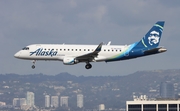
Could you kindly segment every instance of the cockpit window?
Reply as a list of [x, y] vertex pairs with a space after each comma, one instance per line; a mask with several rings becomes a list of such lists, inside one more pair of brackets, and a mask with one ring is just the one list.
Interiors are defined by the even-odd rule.
[[23, 48], [21, 49], [23, 50], [29, 50], [29, 47], [25, 47]]

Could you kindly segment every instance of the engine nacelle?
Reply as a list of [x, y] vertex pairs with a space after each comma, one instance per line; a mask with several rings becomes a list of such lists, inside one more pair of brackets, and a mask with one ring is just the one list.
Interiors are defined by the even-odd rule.
[[78, 61], [74, 58], [70, 57], [66, 57], [63, 59], [63, 63], [66, 65], [72, 65], [78, 63]]

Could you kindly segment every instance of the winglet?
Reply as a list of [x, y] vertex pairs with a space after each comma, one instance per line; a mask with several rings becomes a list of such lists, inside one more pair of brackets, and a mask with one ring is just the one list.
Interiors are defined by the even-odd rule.
[[109, 46], [111, 43], [111, 41], [109, 41], [107, 45]]
[[103, 44], [103, 42], [101, 42], [95, 50], [95, 52], [100, 52]]

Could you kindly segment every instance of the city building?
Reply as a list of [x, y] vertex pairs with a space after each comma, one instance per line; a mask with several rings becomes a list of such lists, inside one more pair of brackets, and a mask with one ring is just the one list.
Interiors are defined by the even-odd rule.
[[20, 106], [24, 105], [28, 105], [26, 103], [26, 98], [19, 98], [20, 102]]
[[105, 105], [104, 104], [100, 104], [99, 107], [99, 111], [101, 111], [105, 110]]
[[13, 101], [13, 106], [16, 107], [20, 107], [24, 105], [26, 105], [26, 98], [14, 98]]
[[[166, 99], [162, 100], [164, 99], [159, 100], [161, 99], [151, 99], [153, 100], [146, 98], [147, 96], [141, 96], [140, 98], [134, 98], [134, 101], [126, 101], [126, 111], [180, 111], [180, 101], [178, 100], [169, 99], [165, 100]], [[142, 97], [146, 97], [144, 98]]]
[[57, 96], [51, 96], [51, 107], [55, 107], [55, 108], [59, 107], [59, 97]]
[[1, 102], [0, 100], [0, 106], [6, 106], [6, 103], [5, 102]]
[[18, 98], [14, 98], [13, 101], [13, 106], [16, 107], [20, 107], [20, 99]]
[[161, 98], [174, 98], [175, 97], [174, 94], [174, 87], [172, 83], [162, 82], [161, 81], [160, 88], [160, 94]]
[[61, 106], [68, 107], [68, 96], [62, 96], [60, 99], [60, 106], [63, 107]]
[[26, 100], [28, 106], [33, 107], [35, 106], [35, 100], [34, 93], [32, 92], [27, 92], [26, 98], [27, 102]]
[[48, 108], [50, 107], [50, 96], [49, 95], [45, 95], [45, 107]]
[[82, 108], [83, 108], [83, 95], [82, 94], [78, 94], [77, 97], [77, 107]]

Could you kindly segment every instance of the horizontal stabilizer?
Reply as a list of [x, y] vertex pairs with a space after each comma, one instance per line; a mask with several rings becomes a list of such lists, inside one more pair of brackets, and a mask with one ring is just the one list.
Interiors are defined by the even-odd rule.
[[158, 52], [160, 53], [163, 52], [167, 51], [167, 49], [161, 47], [159, 48], [155, 48], [148, 50], [144, 51], [144, 54], [154, 54]]

